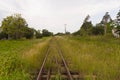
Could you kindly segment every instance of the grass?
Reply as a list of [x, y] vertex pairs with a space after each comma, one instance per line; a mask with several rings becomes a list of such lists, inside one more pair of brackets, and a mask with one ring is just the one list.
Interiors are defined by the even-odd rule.
[[70, 61], [71, 64], [69, 64], [70, 69], [73, 70], [79, 71], [81, 75], [85, 77], [85, 80], [94, 80], [95, 76], [97, 80], [119, 80], [120, 78], [120, 47], [120, 43], [119, 39], [118, 39], [111, 37], [99, 36], [81, 37], [77, 36], [79, 37], [68, 36], [70, 37], [58, 37], [58, 40], [64, 53], [64, 55], [67, 61]]
[[45, 64], [44, 69], [46, 70], [50, 70], [51, 68], [52, 72], [50, 72], [56, 76], [54, 77], [53, 77], [49, 80], [64, 80], [62, 79], [61, 78], [60, 70], [61, 68], [60, 64], [61, 62], [61, 58], [58, 52], [58, 50], [55, 38], [53, 38], [50, 43], [50, 51], [48, 55], [48, 57]]
[[54, 69], [55, 74], [58, 74], [58, 66], [61, 66], [56, 64], [58, 63], [55, 61], [61, 61], [61, 57], [60, 57], [58, 52], [57, 47], [55, 40], [53, 40], [52, 42], [51, 40], [50, 47], [50, 51], [48, 55], [48, 57], [46, 61], [45, 67], [46, 69], [50, 69], [50, 68]]
[[[31, 76], [30, 71], [33, 71], [38, 69], [38, 67], [40, 67], [43, 54], [46, 48], [49, 41], [49, 39], [47, 38], [42, 38], [44, 39], [32, 40], [1, 40], [0, 43], [0, 80], [30, 80], [33, 78], [29, 76]], [[31, 70], [32, 69], [34, 70]]]
[[[71, 70], [75, 71], [79, 71], [81, 76], [83, 76], [85, 80], [120, 80], [120, 40], [112, 37], [110, 36], [106, 38], [105, 36], [96, 36], [82, 37], [76, 36], [78, 37], [72, 36], [60, 36], [62, 37], [57, 37], [57, 39], [64, 53], [64, 56], [67, 62], [70, 69]], [[4, 40], [0, 41], [0, 80], [34, 80], [34, 76], [30, 73], [36, 72], [40, 67], [42, 63], [45, 51], [46, 51], [50, 38], [42, 38], [44, 39], [34, 40]], [[55, 56], [59, 61], [60, 59], [59, 54], [57, 54], [58, 52], [56, 48], [56, 44], [53, 40], [53, 42], [51, 42], [51, 47], [50, 52], [48, 56], [47, 63], [46, 61], [45, 68], [55, 67], [54, 68], [56, 71], [56, 79], [59, 78], [59, 75], [57, 71], [58, 67], [55, 62]]]

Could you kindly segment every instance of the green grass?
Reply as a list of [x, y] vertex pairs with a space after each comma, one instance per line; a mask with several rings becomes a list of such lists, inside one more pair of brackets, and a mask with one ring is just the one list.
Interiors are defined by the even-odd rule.
[[[97, 80], [120, 80], [120, 40], [112, 37], [110, 36], [106, 38], [105, 36], [100, 36], [80, 37], [68, 36], [65, 36], [61, 37], [57, 37], [58, 42], [59, 42], [62, 49], [64, 53], [64, 56], [67, 62], [70, 69], [71, 70], [75, 71], [75, 70], [80, 72], [80, 75], [84, 77], [85, 79], [86, 80], [94, 80], [95, 77], [96, 79]], [[46, 51], [50, 38], [42, 38], [44, 39], [36, 40], [4, 40], [0, 41], [0, 80], [33, 80], [34, 76], [30, 73], [36, 72], [40, 67], [42, 63], [45, 51]], [[50, 53], [48, 57], [47, 61], [45, 65], [46, 68], [52, 67], [56, 68], [56, 65], [51, 62], [52, 61], [56, 60], [55, 59], [54, 57], [57, 57], [60, 61], [59, 57], [58, 52], [55, 46], [56, 46], [55, 42], [53, 40], [51, 47]]]
[[69, 64], [69, 66], [71, 70], [75, 70], [80, 72], [80, 74], [84, 76], [86, 80], [95, 80], [92, 78], [96, 77], [97, 80], [119, 80], [120, 78], [120, 43], [119, 39], [118, 39], [111, 37], [99, 36], [81, 37], [77, 36], [79, 37], [68, 36], [70, 37], [65, 36], [67, 37], [58, 37], [58, 40], [64, 53], [64, 55], [67, 61], [68, 61], [72, 64]]
[[[32, 78], [30, 74], [31, 69], [36, 70], [37, 70], [39, 66], [40, 67], [43, 54], [46, 48], [49, 41], [49, 39], [47, 38], [42, 38], [44, 39], [32, 40], [1, 40], [0, 43], [0, 80], [31, 80]], [[38, 61], [39, 60], [41, 61]], [[37, 64], [38, 63], [40, 64]]]

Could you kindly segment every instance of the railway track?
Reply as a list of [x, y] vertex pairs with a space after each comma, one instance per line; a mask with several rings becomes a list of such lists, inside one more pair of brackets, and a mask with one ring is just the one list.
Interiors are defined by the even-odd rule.
[[[70, 71], [68, 67], [68, 66], [67, 62], [66, 62], [59, 44], [55, 38], [53, 38], [50, 42], [50, 44], [47, 49], [46, 54], [43, 61], [42, 65], [40, 69], [36, 80], [84, 80], [80, 78], [79, 72]], [[45, 66], [47, 63], [46, 64], [48, 57], [49, 59], [49, 55], [52, 54], [52, 58], [51, 59], [50, 63], [55, 65], [54, 66], [50, 66], [46, 68]], [[54, 51], [57, 51], [53, 53], [55, 54], [53, 54], [52, 53], [52, 49], [53, 47]]]

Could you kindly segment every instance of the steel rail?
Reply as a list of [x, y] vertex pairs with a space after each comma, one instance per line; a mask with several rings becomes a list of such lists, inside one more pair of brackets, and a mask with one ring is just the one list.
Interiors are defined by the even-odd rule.
[[[61, 58], [62, 61], [67, 74], [67, 76], [69, 80], [73, 80], [73, 76], [71, 74], [66, 62], [63, 55], [62, 49], [61, 49], [59, 44], [56, 39], [54, 38], [52, 38], [50, 42], [54, 39], [55, 40], [56, 40], [55, 43], [56, 41], [56, 46], [58, 53]], [[37, 77], [37, 80], [42, 80], [42, 76], [43, 69], [45, 65], [46, 61], [48, 57], [49, 52], [50, 54], [50, 48], [53, 47], [49, 45], [46, 51], [46, 55], [45, 56], [41, 67], [39, 73]], [[50, 80], [50, 78], [56, 76], [51, 74], [51, 70], [52, 69], [48, 70], [47, 75], [43, 75], [45, 77], [46, 76], [46, 80]], [[57, 64], [58, 66], [58, 63], [56, 59]], [[61, 75], [64, 76], [65, 78], [65, 75]], [[59, 71], [58, 70], [58, 72], [59, 72]]]
[[57, 41], [58, 48], [57, 46], [59, 54], [60, 55], [65, 66], [67, 72], [70, 80], [73, 80], [72, 76], [69, 69], [63, 56], [63, 53], [58, 42]]
[[41, 80], [41, 76], [42, 74], [43, 68], [47, 59], [48, 55], [50, 51], [50, 47], [48, 47], [47, 50], [46, 54], [44, 59], [40, 70], [38, 75], [37, 80]]

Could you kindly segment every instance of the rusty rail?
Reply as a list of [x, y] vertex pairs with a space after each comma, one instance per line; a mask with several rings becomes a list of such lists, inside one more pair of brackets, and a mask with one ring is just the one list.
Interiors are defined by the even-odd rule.
[[61, 57], [65, 67], [69, 77], [69, 80], [73, 80], [72, 76], [69, 69], [63, 56], [63, 53], [58, 42], [57, 41], [58, 48], [57, 46], [59, 54]]
[[38, 75], [37, 80], [41, 80], [41, 76], [42, 74], [43, 68], [47, 59], [50, 49], [50, 47], [48, 47], [46, 54], [44, 59], [40, 70]]
[[[71, 80], [75, 79], [72, 77], [76, 76], [72, 74], [71, 73], [65, 60], [63, 54], [62, 49], [61, 49], [59, 44], [56, 39], [54, 38], [52, 38], [50, 42], [50, 43], [54, 40], [52, 39], [56, 40], [55, 42], [56, 46], [50, 46], [49, 44], [48, 50], [47, 48], [46, 54], [44, 58], [43, 62], [38, 75], [37, 78], [37, 80], [49, 80], [54, 77], [56, 76], [53, 74], [52, 75], [52, 70], [55, 70], [51, 68], [53, 67], [51, 67], [48, 71], [47, 69], [47, 73], [46, 71], [44, 75], [43, 72], [44, 74], [44, 67], [47, 59], [50, 52], [50, 50], [51, 48], [49, 47], [55, 47], [58, 52], [59, 56], [61, 59], [60, 61], [62, 61], [63, 65], [63, 67], [65, 70], [65, 74], [61, 73], [63, 72], [60, 72], [60, 70], [58, 70], [58, 73], [59, 71], [61, 75], [61, 77], [66, 78], [68, 79], [66, 80]], [[58, 63], [58, 60], [56, 60], [58, 58], [55, 59], [57, 64], [58, 65], [60, 65], [60, 63]], [[58, 67], [58, 69], [61, 69], [59, 67]], [[44, 78], [45, 77], [45, 79], [41, 79]], [[51, 45], [52, 45], [52, 44], [51, 43]], [[79, 75], [78, 74], [78, 76], [79, 76]]]

